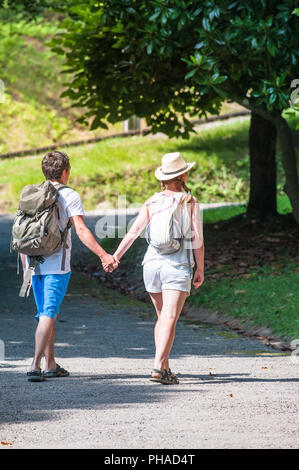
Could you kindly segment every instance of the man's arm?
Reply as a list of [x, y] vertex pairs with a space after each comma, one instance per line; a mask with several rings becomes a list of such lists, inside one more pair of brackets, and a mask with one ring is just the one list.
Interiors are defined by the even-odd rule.
[[88, 248], [100, 258], [102, 263], [103, 264], [107, 265], [112, 268], [113, 264], [115, 264], [115, 260], [112, 255], [108, 254], [99, 244], [92, 233], [86, 225], [83, 216], [74, 216], [70, 218], [71, 221], [79, 238], [86, 247]]

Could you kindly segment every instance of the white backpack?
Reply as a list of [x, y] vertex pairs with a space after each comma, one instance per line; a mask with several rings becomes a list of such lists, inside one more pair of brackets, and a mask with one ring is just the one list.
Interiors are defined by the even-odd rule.
[[158, 250], [162, 254], [169, 254], [177, 252], [181, 247], [184, 238], [190, 238], [191, 228], [191, 219], [190, 212], [188, 209], [189, 204], [185, 202], [182, 203], [182, 199], [186, 197], [186, 194], [182, 193], [178, 193], [172, 196], [168, 196], [163, 193], [156, 193], [153, 197], [149, 207], [150, 220], [146, 228], [146, 234], [147, 242]]

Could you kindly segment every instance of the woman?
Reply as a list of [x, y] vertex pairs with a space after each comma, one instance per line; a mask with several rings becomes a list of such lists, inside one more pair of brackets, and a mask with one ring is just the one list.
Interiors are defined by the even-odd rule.
[[[191, 251], [186, 243], [182, 243], [177, 251], [165, 254], [150, 243], [142, 263], [143, 267], [143, 276], [146, 290], [149, 294], [157, 314], [157, 321], [154, 334], [156, 351], [153, 371], [150, 380], [165, 384], [174, 384], [179, 383], [177, 376], [171, 372], [169, 365], [169, 358], [175, 335], [176, 324], [186, 299], [190, 292], [195, 257], [196, 267], [193, 279], [193, 287], [198, 288], [204, 282], [204, 249], [202, 228], [199, 205], [197, 199], [191, 195], [186, 183], [188, 178], [188, 172], [195, 163], [186, 163], [178, 152], [164, 155], [161, 166], [156, 170], [155, 175], [161, 184], [161, 192], [155, 194], [146, 200], [139, 214], [131, 228], [121, 242], [113, 255], [117, 265], [122, 257], [136, 239], [150, 223], [154, 223], [154, 215], [161, 211], [154, 210], [161, 201], [179, 203], [181, 208], [186, 207], [184, 221], [189, 220], [189, 228], [192, 234]], [[108, 270], [108, 266], [104, 265], [104, 269]], [[178, 219], [179, 224], [182, 219]]]

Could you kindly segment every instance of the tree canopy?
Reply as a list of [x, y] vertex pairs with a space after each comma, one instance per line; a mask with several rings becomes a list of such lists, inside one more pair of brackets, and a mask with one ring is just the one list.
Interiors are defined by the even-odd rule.
[[110, 0], [104, 2], [72, 0], [68, 2], [68, 16], [61, 26], [66, 29], [55, 41], [55, 50], [66, 55], [66, 67], [75, 74], [65, 93], [71, 97], [75, 105], [89, 109], [84, 117], [94, 116], [93, 127], [105, 126], [105, 121], [114, 122], [123, 120], [134, 114], [145, 118], [154, 131], [162, 131], [171, 136], [180, 135], [187, 137], [192, 127], [188, 118], [194, 116], [204, 116], [208, 113], [217, 114], [224, 99], [238, 102], [251, 108], [259, 108], [267, 112], [279, 112], [289, 107], [291, 80], [297, 77], [299, 54], [298, 41], [299, 19], [295, 14], [296, 0], [288, 0], [215, 1], [173, 0]]

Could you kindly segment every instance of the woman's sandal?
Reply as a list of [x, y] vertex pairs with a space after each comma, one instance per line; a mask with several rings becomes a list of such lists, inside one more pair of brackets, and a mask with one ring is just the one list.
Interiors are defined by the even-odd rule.
[[170, 368], [167, 372], [168, 374], [168, 375], [172, 381], [173, 384], [179, 384], [179, 382], [178, 375], [181, 375], [179, 374], [174, 374], [171, 370]]
[[[152, 373], [152, 378], [151, 376], [150, 381], [157, 382], [163, 384], [169, 384], [169, 381], [167, 371], [165, 370], [162, 371], [158, 369], [153, 369], [151, 373]], [[159, 377], [153, 377], [153, 374], [159, 374]]]
[[152, 374], [159, 374], [159, 377], [153, 377], [153, 375], [150, 379], [151, 381], [156, 382], [167, 385], [176, 384], [180, 383], [175, 375], [176, 374], [171, 373], [170, 368], [169, 371], [165, 370], [162, 371], [157, 369], [153, 369], [152, 372]]

